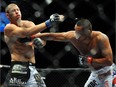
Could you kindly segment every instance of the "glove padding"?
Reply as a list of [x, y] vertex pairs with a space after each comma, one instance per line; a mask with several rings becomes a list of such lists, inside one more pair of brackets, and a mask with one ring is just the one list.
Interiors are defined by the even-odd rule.
[[92, 64], [92, 57], [88, 56], [79, 55], [79, 64], [82, 66], [87, 66], [91, 64]]
[[60, 22], [64, 21], [64, 16], [62, 15], [60, 15], [57, 13], [53, 14], [49, 17], [51, 18], [45, 22], [47, 27], [49, 28], [50, 27], [54, 24]]
[[43, 41], [43, 40], [39, 38], [35, 38], [34, 40], [33, 38], [33, 43], [36, 48], [43, 48], [45, 45], [45, 41]]
[[53, 14], [50, 16], [50, 21], [53, 22], [62, 22], [64, 17], [63, 15], [60, 15], [57, 13]]

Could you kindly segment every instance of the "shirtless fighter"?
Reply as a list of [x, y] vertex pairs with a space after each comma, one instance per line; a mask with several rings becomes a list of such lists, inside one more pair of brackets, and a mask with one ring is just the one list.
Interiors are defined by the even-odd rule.
[[79, 61], [81, 65], [88, 66], [90, 68], [91, 72], [90, 76], [84, 86], [85, 87], [112, 87], [113, 76], [112, 72], [115, 72], [113, 71], [112, 71], [114, 67], [112, 66], [115, 66], [113, 62], [113, 58], [112, 51], [108, 37], [103, 33], [99, 31], [93, 31], [92, 29], [92, 25], [89, 20], [85, 19], [78, 20], [74, 27], [75, 31], [71, 31], [58, 33], [43, 33], [35, 35], [35, 37], [39, 37], [46, 40], [63, 41], [67, 41], [71, 42], [80, 53], [79, 57]]
[[[10, 21], [10, 23], [6, 25], [5, 29], [4, 30], [4, 37], [5, 41], [8, 46], [9, 50], [11, 54], [11, 66], [9, 72], [3, 85], [3, 87], [46, 87], [45, 83], [44, 82], [41, 78], [41, 77], [37, 71], [34, 65], [35, 65], [34, 48], [35, 44], [37, 48], [38, 47], [43, 47], [45, 45], [45, 41], [44, 41], [39, 38], [35, 38], [39, 41], [37, 45], [37, 43], [33, 43], [32, 39], [34, 34], [35, 34], [53, 25], [53, 23], [59, 22], [59, 16], [58, 14], [54, 14], [50, 16], [50, 19], [40, 24], [36, 25], [32, 22], [27, 20], [22, 20], [21, 17], [21, 13], [20, 9], [16, 4], [12, 3], [8, 5], [5, 10], [7, 16]], [[30, 36], [31, 38], [28, 37]], [[29, 42], [31, 43], [26, 43]]]

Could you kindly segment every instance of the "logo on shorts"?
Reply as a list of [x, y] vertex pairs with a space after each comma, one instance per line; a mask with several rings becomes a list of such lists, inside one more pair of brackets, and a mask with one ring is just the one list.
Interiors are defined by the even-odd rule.
[[18, 79], [14, 77], [15, 78], [11, 78], [9, 81], [9, 85], [14, 86], [22, 86], [26, 85], [26, 82], [22, 82], [21, 79]]
[[27, 68], [27, 67], [17, 64], [15, 65], [14, 65], [12, 69], [12, 73], [18, 73], [23, 74], [27, 74], [27, 70], [26, 72]]
[[91, 83], [90, 81], [90, 85], [89, 83], [87, 87], [96, 87], [94, 86], [98, 85], [96, 81], [94, 79]]

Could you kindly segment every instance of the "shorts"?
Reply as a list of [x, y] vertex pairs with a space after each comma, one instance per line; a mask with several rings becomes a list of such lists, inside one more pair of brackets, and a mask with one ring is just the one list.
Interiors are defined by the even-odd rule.
[[34, 64], [28, 62], [24, 62], [14, 61], [12, 63], [11, 61], [11, 66], [9, 71], [6, 77], [6, 79], [3, 85], [3, 87], [46, 87], [44, 81], [42, 80], [40, 75], [37, 71], [34, 65]]

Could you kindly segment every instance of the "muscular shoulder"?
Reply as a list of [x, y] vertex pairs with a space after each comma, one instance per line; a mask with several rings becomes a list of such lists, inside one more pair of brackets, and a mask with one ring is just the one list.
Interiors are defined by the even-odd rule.
[[22, 22], [24, 26], [28, 28], [29, 27], [35, 26], [35, 25], [32, 21], [24, 20]]
[[8, 34], [16, 28], [17, 26], [13, 24], [7, 24], [4, 29], [4, 33], [7, 34], [8, 32]]
[[95, 33], [97, 40], [101, 41], [105, 41], [109, 39], [107, 35], [99, 31], [95, 31]]
[[66, 38], [70, 39], [74, 38], [74, 35], [75, 31], [67, 31], [69, 32], [65, 32], [64, 35]]
[[15, 24], [7, 24], [4, 29], [5, 30], [9, 29], [16, 26]]

